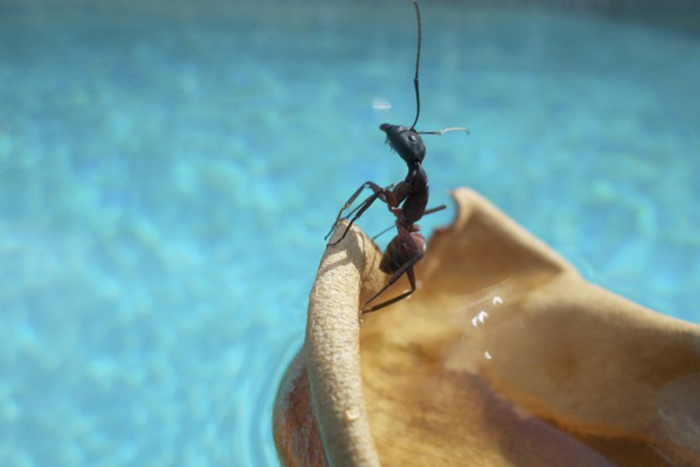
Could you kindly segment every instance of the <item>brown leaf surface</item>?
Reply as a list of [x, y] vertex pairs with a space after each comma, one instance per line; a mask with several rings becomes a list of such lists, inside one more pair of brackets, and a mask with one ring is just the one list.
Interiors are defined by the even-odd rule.
[[[275, 441], [284, 465], [427, 465], [526, 466], [563, 465], [700, 466], [700, 326], [657, 314], [585, 281], [568, 263], [477, 194], [464, 188], [452, 193], [459, 207], [454, 224], [435, 233], [417, 273], [421, 286], [411, 298], [359, 320], [359, 305], [386, 280], [377, 269], [380, 252], [357, 228], [339, 246], [327, 248], [311, 295], [305, 346], [282, 383], [275, 409]], [[385, 293], [388, 298], [401, 292], [406, 285], [402, 279]]]

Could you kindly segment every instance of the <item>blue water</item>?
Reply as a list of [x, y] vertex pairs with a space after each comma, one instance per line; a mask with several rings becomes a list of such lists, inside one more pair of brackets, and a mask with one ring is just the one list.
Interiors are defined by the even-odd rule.
[[[324, 244], [322, 239], [343, 201], [366, 179], [385, 185], [403, 178], [405, 166], [383, 143], [382, 122], [410, 124], [414, 116], [413, 75], [416, 21], [411, 6], [283, 3], [259, 6], [146, 2], [55, 3], [0, 1], [0, 444], [0, 466], [276, 465], [270, 425], [272, 399], [284, 368], [303, 340], [306, 300]], [[427, 4], [423, 6], [422, 111], [419, 130], [467, 125], [472, 134], [426, 137], [433, 204], [448, 202], [447, 189], [463, 185], [475, 188], [564, 255], [594, 281], [649, 307], [700, 323], [700, 182], [700, 34], [630, 21], [614, 21], [583, 13], [473, 9]], [[362, 218], [361, 226], [373, 234], [392, 222], [380, 208]], [[450, 221], [452, 211], [425, 218], [424, 229]], [[375, 98], [391, 102], [391, 111], [374, 108]]]

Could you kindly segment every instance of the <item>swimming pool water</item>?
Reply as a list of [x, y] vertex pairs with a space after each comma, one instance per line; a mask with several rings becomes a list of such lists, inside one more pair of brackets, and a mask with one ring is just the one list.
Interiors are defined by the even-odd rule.
[[[389, 151], [377, 126], [384, 122], [410, 124], [414, 115], [415, 18], [409, 2], [404, 5], [283, 3], [266, 5], [110, 2], [100, 4], [9, 1], [0, 7], [0, 466], [276, 465], [270, 430], [271, 404], [282, 372], [303, 340], [306, 300], [324, 246], [323, 238], [343, 201], [366, 179], [385, 185], [405, 176], [401, 160]], [[585, 14], [525, 9], [499, 10], [423, 4], [422, 111], [419, 130], [466, 125], [472, 133], [426, 138], [432, 204], [448, 203], [448, 189], [465, 184], [475, 188], [578, 266], [592, 280], [647, 306], [684, 319], [700, 322], [700, 212], [695, 205], [700, 197], [700, 36], [696, 33]], [[373, 234], [392, 222], [383, 209], [364, 216], [360, 225]], [[450, 221], [451, 211], [425, 218], [424, 230]], [[390, 111], [372, 107], [375, 98], [391, 102]]]

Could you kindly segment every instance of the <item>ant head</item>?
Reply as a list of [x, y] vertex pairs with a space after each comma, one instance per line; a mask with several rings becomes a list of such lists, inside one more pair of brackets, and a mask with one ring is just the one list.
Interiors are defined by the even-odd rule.
[[385, 123], [380, 125], [380, 129], [386, 133], [387, 137], [387, 141], [393, 150], [397, 152], [408, 165], [412, 166], [417, 163], [422, 163], [426, 153], [426, 149], [421, 137], [415, 130], [404, 126], [394, 125]]

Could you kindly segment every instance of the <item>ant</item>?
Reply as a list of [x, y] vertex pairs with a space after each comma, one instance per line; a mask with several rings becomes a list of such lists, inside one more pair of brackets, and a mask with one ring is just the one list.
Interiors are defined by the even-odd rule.
[[[429, 195], [427, 175], [422, 166], [426, 150], [420, 134], [441, 135], [450, 131], [464, 131], [468, 133], [468, 129], [457, 127], [434, 131], [415, 131], [420, 114], [419, 73], [421, 42], [421, 17], [417, 1], [413, 0], [418, 22], [418, 45], [414, 83], [417, 110], [415, 119], [410, 129], [404, 126], [385, 123], [378, 128], [386, 134], [386, 142], [408, 165], [408, 174], [404, 180], [384, 188], [371, 181], [366, 182], [353, 194], [340, 211], [330, 231], [324, 239], [329, 238], [337, 228], [343, 212], [350, 207], [365, 188], [369, 188], [374, 192], [348, 214], [345, 219], [354, 215], [340, 239], [328, 245], [335, 245], [344, 239], [353, 223], [378, 199], [387, 204], [388, 208], [396, 217], [395, 225], [399, 233], [389, 243], [382, 257], [379, 268], [382, 272], [392, 275], [386, 285], [363, 305], [363, 313], [376, 311], [408, 297], [416, 290], [414, 267], [422, 258], [426, 250], [426, 239], [419, 233], [420, 227], [416, 224], [423, 216], [445, 209], [446, 204], [430, 209], [426, 209]], [[369, 308], [365, 308], [383, 293], [405, 273], [412, 289], [393, 298]]]

